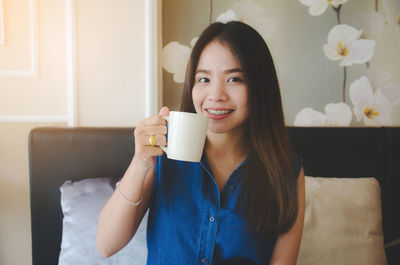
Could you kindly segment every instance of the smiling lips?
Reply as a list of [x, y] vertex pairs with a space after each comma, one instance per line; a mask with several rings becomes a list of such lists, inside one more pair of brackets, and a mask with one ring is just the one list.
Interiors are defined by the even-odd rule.
[[230, 115], [233, 111], [232, 109], [205, 109], [206, 112], [209, 117], [214, 120], [218, 120], [223, 119]]

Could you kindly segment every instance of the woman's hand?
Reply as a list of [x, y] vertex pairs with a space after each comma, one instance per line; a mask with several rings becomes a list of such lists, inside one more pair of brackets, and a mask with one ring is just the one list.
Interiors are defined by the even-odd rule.
[[[167, 142], [166, 137], [167, 129], [166, 124], [166, 120], [160, 116], [169, 116], [169, 110], [166, 106], [160, 109], [159, 115], [154, 115], [147, 118], [143, 120], [138, 123], [134, 132], [135, 138], [135, 154], [132, 160], [132, 164], [139, 167], [149, 169], [154, 168], [155, 164], [155, 157], [163, 154], [162, 149], [158, 146], [166, 146]], [[149, 140], [152, 135], [156, 136], [155, 137], [155, 146], [150, 146]]]
[[[96, 238], [96, 245], [100, 253], [104, 257], [108, 257], [119, 251], [129, 242], [136, 232], [139, 225], [149, 206], [150, 201], [155, 180], [155, 157], [163, 154], [162, 150], [159, 146], [166, 146], [166, 132], [167, 134], [166, 121], [160, 115], [164, 116], [169, 115], [169, 111], [167, 107], [163, 107], [157, 115], [152, 116], [140, 121], [135, 130], [135, 154], [119, 185], [118, 191], [115, 191], [102, 210], [99, 216]], [[151, 135], [155, 135], [155, 146], [150, 146], [149, 139]], [[125, 201], [127, 199], [132, 202], [136, 202], [141, 201], [138, 206], [133, 206]]]

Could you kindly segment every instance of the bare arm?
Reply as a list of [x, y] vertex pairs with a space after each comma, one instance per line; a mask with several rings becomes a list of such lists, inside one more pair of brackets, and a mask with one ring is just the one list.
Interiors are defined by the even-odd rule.
[[303, 169], [301, 169], [298, 179], [298, 204], [299, 202], [298, 215], [296, 221], [292, 228], [286, 233], [279, 236], [276, 243], [270, 263], [270, 265], [295, 265], [297, 261], [297, 258], [301, 240], [304, 222], [305, 204], [305, 179]]
[[[131, 202], [137, 202], [142, 198], [141, 203], [137, 206], [132, 205], [116, 190], [101, 211], [99, 216], [96, 237], [96, 246], [98, 250], [103, 257], [108, 257], [114, 254], [123, 248], [132, 238], [136, 232], [139, 225], [149, 206], [155, 179], [155, 173], [154, 168], [156, 156], [162, 155], [163, 151], [157, 146], [153, 147], [149, 145], [148, 140], [150, 135], [156, 135], [156, 145], [166, 145], [166, 140], [165, 135], [167, 131], [165, 124], [165, 120], [158, 115], [154, 115], [140, 122], [137, 126], [135, 132], [135, 154], [119, 185], [120, 192]], [[164, 108], [160, 110], [160, 115], [168, 115], [168, 109]]]

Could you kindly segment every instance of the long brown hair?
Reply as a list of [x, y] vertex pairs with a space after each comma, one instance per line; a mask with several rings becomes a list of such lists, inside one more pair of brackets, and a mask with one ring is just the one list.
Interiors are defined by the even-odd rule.
[[216, 40], [230, 48], [233, 53], [238, 58], [248, 86], [249, 110], [248, 125], [249, 123], [248, 136], [250, 140], [250, 150], [247, 169], [247, 174], [243, 181], [240, 198], [244, 216], [251, 228], [266, 238], [277, 236], [289, 230], [293, 225], [296, 219], [298, 210], [297, 189], [297, 177], [294, 173], [292, 155], [287, 130], [285, 126], [278, 80], [272, 57], [264, 40], [252, 27], [240, 22], [233, 22], [225, 23], [214, 23], [205, 29], [197, 41], [192, 51], [187, 68], [181, 105], [181, 111], [195, 112], [192, 97], [192, 90], [194, 83], [195, 72], [202, 52], [211, 41]]

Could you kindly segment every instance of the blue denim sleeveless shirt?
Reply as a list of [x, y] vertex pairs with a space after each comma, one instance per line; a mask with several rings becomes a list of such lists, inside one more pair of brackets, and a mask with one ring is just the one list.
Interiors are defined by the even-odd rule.
[[[253, 232], [249, 232], [245, 221], [240, 213], [239, 200], [239, 193], [242, 180], [245, 176], [247, 160], [243, 161], [231, 174], [220, 193], [204, 154], [200, 163], [186, 162], [171, 160], [164, 156], [157, 158], [155, 182], [150, 206], [147, 229], [148, 265], [175, 264], [189, 265], [202, 264], [268, 264], [277, 239], [265, 240]], [[295, 169], [298, 175], [302, 161], [298, 160], [295, 164]]]

